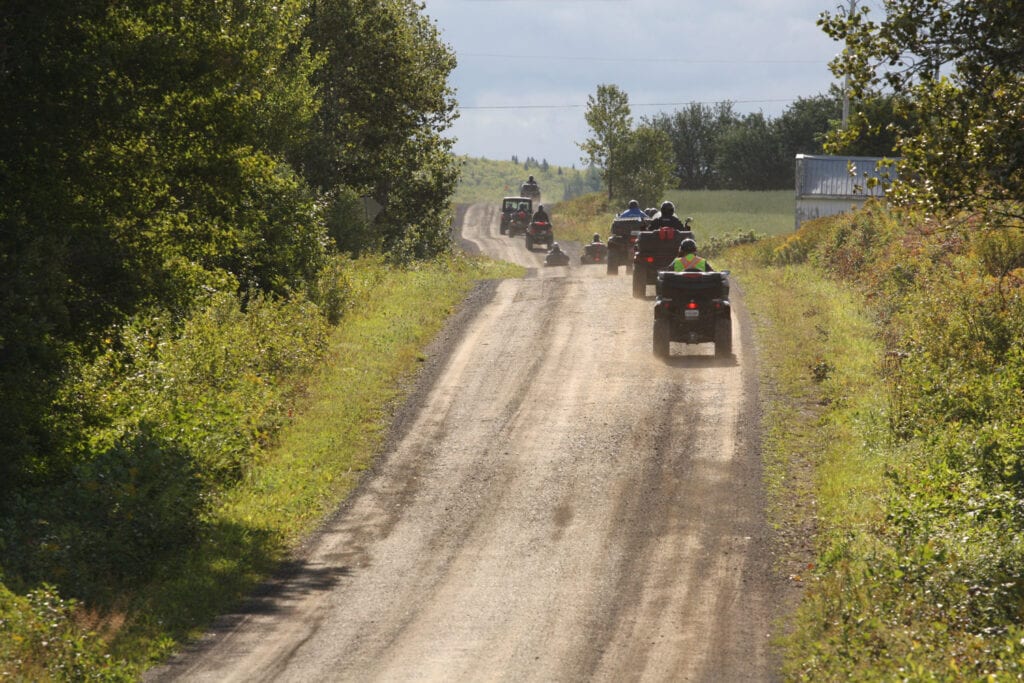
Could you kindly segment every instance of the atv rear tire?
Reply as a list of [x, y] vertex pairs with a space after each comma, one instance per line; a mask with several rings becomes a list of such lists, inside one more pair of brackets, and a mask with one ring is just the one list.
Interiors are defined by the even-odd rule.
[[728, 317], [720, 317], [716, 320], [715, 327], [715, 355], [718, 357], [727, 357], [732, 355], [732, 332], [731, 319]]
[[533, 240], [531, 236], [527, 235], [525, 238], [525, 244], [527, 249], [532, 252], [533, 250]]
[[653, 352], [656, 357], [666, 359], [670, 357], [670, 321], [664, 318], [654, 319], [653, 332]]
[[646, 266], [639, 266], [639, 265], [634, 268], [632, 276], [632, 291], [634, 298], [643, 298], [646, 296], [647, 282], [647, 277]]
[[619, 267], [618, 258], [615, 253], [610, 251], [607, 257], [607, 274], [617, 276]]

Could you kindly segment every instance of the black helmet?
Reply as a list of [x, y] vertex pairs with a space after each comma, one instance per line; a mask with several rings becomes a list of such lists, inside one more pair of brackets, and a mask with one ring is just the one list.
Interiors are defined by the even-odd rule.
[[600, 234], [598, 233], [594, 233], [593, 238], [593, 242], [599, 242], [600, 240]]
[[684, 254], [695, 253], [697, 249], [696, 241], [690, 238], [686, 238], [681, 241], [679, 248], [679, 253]]
[[531, 175], [528, 177], [528, 181], [530, 182], [534, 181], [534, 177], [535, 176]]
[[635, 200], [630, 200], [628, 204], [628, 207], [632, 209], [639, 208], [639, 204], [637, 200], [633, 199]]
[[538, 211], [540, 211], [544, 210], [544, 205], [542, 204], [538, 206]]
[[661, 206], [660, 209], [663, 216], [673, 216], [675, 208], [673, 203], [670, 201], [664, 201]]

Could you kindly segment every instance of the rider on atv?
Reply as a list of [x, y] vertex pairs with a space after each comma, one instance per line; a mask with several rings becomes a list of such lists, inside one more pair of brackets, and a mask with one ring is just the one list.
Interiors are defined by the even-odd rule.
[[562, 251], [559, 244], [555, 241], [552, 245], [550, 250], [545, 257], [545, 266], [564, 266], [569, 264], [569, 255]]
[[647, 229], [654, 230], [664, 227], [671, 227], [681, 231], [687, 229], [681, 220], [675, 214], [675, 209], [674, 204], [670, 201], [664, 201], [660, 209], [661, 213], [659, 217], [652, 220]]
[[648, 218], [647, 214], [640, 208], [637, 200], [630, 200], [627, 210], [619, 214], [618, 218], [637, 218], [645, 220]]
[[584, 246], [583, 253], [580, 258], [581, 263], [605, 263], [608, 251], [607, 246], [602, 242], [598, 233], [594, 233], [592, 242]]

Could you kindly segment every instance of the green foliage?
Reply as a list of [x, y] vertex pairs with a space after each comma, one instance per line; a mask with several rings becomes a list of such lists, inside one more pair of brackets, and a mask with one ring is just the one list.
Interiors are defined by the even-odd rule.
[[634, 198], [643, 206], [657, 205], [660, 201], [671, 182], [671, 173], [672, 169], [668, 136], [662, 131], [649, 126], [640, 126], [628, 132], [617, 141], [614, 148], [616, 161], [614, 170], [610, 169], [606, 174], [609, 179], [609, 185], [615, 188], [611, 198], [624, 204]]
[[78, 607], [75, 602], [62, 599], [52, 587], [44, 585], [22, 597], [16, 596], [0, 583], [0, 663], [3, 678], [21, 681], [69, 681], [125, 682], [134, 680], [131, 670], [122, 662], [113, 660], [105, 651], [104, 643], [94, 634], [87, 632], [76, 624], [75, 614]]
[[600, 84], [594, 95], [588, 95], [588, 105], [584, 116], [591, 131], [591, 136], [578, 145], [584, 154], [583, 161], [602, 170], [610, 199], [615, 196], [616, 189], [613, 184], [617, 171], [617, 159], [616, 148], [632, 129], [632, 118], [627, 94], [614, 84]]
[[[492, 203], [505, 196], [518, 195], [521, 183], [526, 179], [521, 165], [511, 161], [499, 161], [482, 158], [460, 157], [460, 178], [458, 187], [453, 198], [453, 202], [466, 204], [483, 202]], [[598, 171], [591, 167], [583, 171], [550, 165], [546, 171], [542, 168], [532, 168], [528, 175], [533, 175], [541, 188], [544, 202], [552, 202], [571, 198], [584, 194], [601, 190], [603, 186]]]
[[[1024, 434], [1019, 421], [1024, 408], [1024, 302], [1020, 265], [1024, 247], [1018, 235], [979, 230], [975, 221], [939, 223], [912, 212], [893, 212], [876, 203], [860, 212], [809, 222], [792, 236], [762, 241], [750, 247], [761, 259], [789, 268], [802, 263], [857, 292], [879, 324], [878, 334], [887, 352], [876, 360], [886, 397], [849, 425], [866, 450], [882, 454], [889, 485], [885, 494], [872, 493], [884, 507], [861, 526], [824, 520], [814, 584], [800, 610], [797, 632], [791, 642], [790, 675], [808, 680], [848, 678], [867, 679], [952, 680], [1013, 679], [1021, 675], [1024, 591], [1019, 581], [1024, 561]], [[830, 367], [825, 385], [845, 363], [824, 356]], [[826, 509], [833, 494], [820, 490], [819, 509]], [[868, 425], [886, 425], [881, 434]]]
[[1024, 99], [1024, 48], [1019, 27], [1024, 24], [1024, 7], [1019, 3], [994, 0], [955, 4], [900, 0], [886, 3], [884, 19], [874, 21], [867, 5], [853, 12], [841, 7], [836, 12], [823, 14], [819, 23], [828, 35], [847, 46], [831, 65], [835, 74], [849, 78], [855, 95], [861, 96], [884, 89], [893, 94], [897, 117], [893, 124], [903, 160], [895, 197], [921, 204], [939, 215], [951, 210], [981, 211], [994, 224], [1021, 226], [1024, 218], [1019, 202], [1024, 193], [1024, 168], [1020, 151], [1024, 146], [1021, 103]]
[[718, 142], [725, 129], [736, 121], [737, 117], [730, 102], [723, 102], [713, 106], [699, 103], [692, 103], [687, 107], [672, 114], [660, 114], [647, 121], [650, 125], [665, 131], [670, 138], [674, 157], [674, 172], [681, 188], [693, 190], [700, 189], [718, 189], [722, 187], [717, 166], [719, 158]]
[[761, 113], [748, 115], [723, 131], [717, 143], [719, 156], [716, 160], [722, 186], [729, 189], [766, 190], [793, 185], [793, 157], [783, 158], [777, 137], [772, 134], [770, 123]]
[[450, 150], [454, 141], [442, 135], [454, 120], [456, 102], [447, 78], [457, 63], [452, 50], [441, 41], [438, 27], [421, 13], [422, 6], [412, 0], [318, 0], [308, 4], [309, 24], [305, 33], [320, 63], [311, 80], [317, 86], [319, 106], [312, 139], [297, 152], [299, 164], [312, 184], [325, 194], [335, 193], [346, 187], [361, 195], [372, 196], [384, 209], [375, 219], [370, 244], [359, 241], [363, 234], [343, 235], [346, 225], [337, 222], [332, 232], [341, 248], [356, 254], [379, 247], [397, 261], [431, 257], [449, 248], [450, 211], [447, 203], [457, 184], [458, 165]]

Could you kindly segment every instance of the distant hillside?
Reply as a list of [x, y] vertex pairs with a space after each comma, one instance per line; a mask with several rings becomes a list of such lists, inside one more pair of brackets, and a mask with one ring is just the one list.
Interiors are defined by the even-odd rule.
[[531, 158], [518, 161], [500, 161], [481, 158], [462, 157], [462, 177], [453, 199], [457, 203], [469, 203], [493, 200], [500, 197], [518, 193], [520, 185], [532, 174], [541, 187], [543, 200], [552, 203], [602, 189], [599, 173], [593, 169], [578, 169], [549, 165], [543, 159], [539, 162]]

